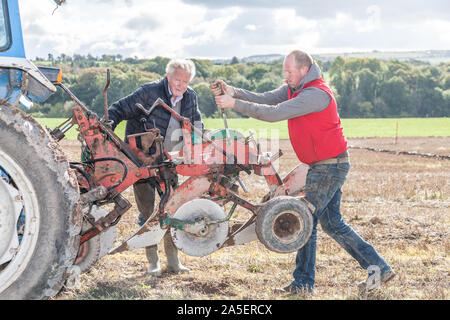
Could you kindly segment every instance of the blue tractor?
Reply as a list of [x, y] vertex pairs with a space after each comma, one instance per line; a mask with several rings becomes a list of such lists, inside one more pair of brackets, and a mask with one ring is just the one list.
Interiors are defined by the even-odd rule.
[[[54, 83], [58, 82], [59, 70], [47, 68], [39, 68], [27, 59], [25, 55], [19, 11], [18, 0], [0, 0], [0, 299], [39, 299], [54, 296], [62, 287], [70, 272], [77, 253], [82, 220], [82, 214], [78, 208], [79, 193], [77, 181], [62, 150], [46, 129], [41, 126], [34, 118], [24, 113], [22, 108], [29, 108], [33, 102], [42, 102], [48, 99], [56, 90]], [[58, 6], [62, 4], [62, 0], [54, 0]]]
[[[311, 235], [313, 222], [310, 205], [302, 198], [296, 198], [303, 190], [308, 166], [300, 164], [282, 180], [271, 164], [281, 153], [272, 156], [261, 153], [255, 140], [237, 133], [232, 141], [228, 141], [229, 131], [207, 133], [192, 127], [188, 118], [182, 117], [159, 98], [147, 109], [139, 104], [135, 105], [146, 116], [141, 119], [145, 132], [127, 136], [129, 143], [122, 141], [108, 125], [106, 92], [109, 82], [109, 72], [104, 92], [105, 119], [100, 119], [77, 99], [61, 82], [61, 75], [58, 69], [37, 67], [25, 57], [18, 6], [18, 0], [0, 0], [0, 299], [40, 299], [56, 295], [65, 283], [70, 285], [73, 280], [104, 255], [145, 247], [159, 243], [169, 229], [175, 245], [186, 254], [197, 256], [207, 255], [223, 247], [240, 244], [259, 239], [268, 249], [282, 253], [294, 252], [303, 246]], [[160, 196], [156, 221], [149, 218], [131, 238], [111, 250], [116, 234], [116, 224], [131, 205], [120, 193], [138, 181], [152, 182]], [[55, 84], [63, 89], [76, 104], [69, 119], [50, 132], [22, 110], [34, 102], [44, 102], [56, 89]], [[155, 107], [162, 108], [177, 118], [182, 126], [184, 147], [182, 154], [173, 158], [164, 150], [162, 136], [157, 128], [146, 129], [147, 118]], [[263, 199], [264, 204], [253, 204], [236, 195], [240, 171], [265, 176], [270, 191]], [[82, 162], [68, 162], [58, 143], [72, 125], [77, 125], [82, 146]], [[227, 223], [237, 204], [254, 213], [246, 223]], [[137, 137], [148, 151], [153, 144], [158, 145], [154, 154], [146, 153], [137, 147]], [[228, 216], [218, 203], [223, 200], [234, 202]], [[192, 177], [178, 186], [178, 174]], [[115, 204], [110, 212], [101, 207], [106, 204]], [[195, 151], [199, 156], [199, 164], [194, 161]], [[202, 143], [196, 143], [195, 135], [201, 138]], [[54, 0], [60, 6], [63, 0]]]

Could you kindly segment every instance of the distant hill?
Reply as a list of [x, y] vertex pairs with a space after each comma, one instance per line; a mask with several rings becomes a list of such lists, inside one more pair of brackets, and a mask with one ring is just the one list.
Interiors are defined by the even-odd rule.
[[[239, 62], [244, 63], [252, 62], [257, 63], [271, 63], [275, 61], [284, 57], [284, 55], [278, 54], [269, 54], [265, 55], [255, 55], [247, 57], [242, 58], [238, 58]], [[231, 57], [230, 59], [217, 59], [211, 60], [213, 64], [228, 64], [232, 61]]]
[[[333, 61], [336, 57], [340, 56], [344, 58], [374, 58], [382, 60], [391, 60], [395, 59], [403, 61], [413, 61], [415, 60], [431, 64], [438, 64], [442, 62], [450, 62], [450, 50], [437, 50], [415, 51], [379, 51], [375, 50], [370, 52], [330, 53], [318, 54], [311, 54], [314, 58], [325, 62], [328, 61]], [[279, 54], [268, 54], [266, 55], [255, 55], [247, 57], [238, 58], [239, 62], [245, 63], [249, 62], [262, 63], [272, 63], [277, 60], [283, 58], [283, 55]], [[229, 64], [232, 59], [217, 59], [211, 60], [213, 64]]]
[[395, 59], [403, 61], [412, 61], [416, 60], [431, 64], [438, 64], [442, 62], [450, 62], [450, 50], [437, 50], [415, 51], [379, 51], [375, 50], [371, 52], [338, 53], [322, 54], [313, 55], [316, 59], [324, 61], [331, 61], [340, 56], [344, 58], [374, 58], [382, 60], [393, 60]]
[[246, 63], [250, 62], [261, 63], [263, 62], [268, 63], [278, 60], [284, 57], [284, 55], [278, 54], [270, 54], [266, 55], [257, 55], [246, 57], [241, 59], [241, 62]]

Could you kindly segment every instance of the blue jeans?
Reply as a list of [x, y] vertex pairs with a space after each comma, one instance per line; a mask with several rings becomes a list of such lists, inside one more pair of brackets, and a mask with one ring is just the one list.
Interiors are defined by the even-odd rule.
[[337, 164], [323, 164], [312, 166], [308, 171], [305, 188], [305, 198], [314, 205], [316, 209], [313, 215], [313, 230], [310, 238], [303, 248], [298, 250], [296, 258], [296, 266], [293, 273], [294, 280], [292, 281], [291, 285], [298, 288], [310, 290], [314, 287], [315, 277], [316, 243], [317, 225], [320, 222], [322, 229], [344, 248], [365, 270], [372, 266], [379, 268], [380, 274], [383, 274], [391, 269], [371, 245], [365, 241], [348, 225], [343, 221], [340, 209], [340, 205], [342, 193], [341, 189], [346, 179], [347, 174], [350, 168], [350, 163], [341, 163]]

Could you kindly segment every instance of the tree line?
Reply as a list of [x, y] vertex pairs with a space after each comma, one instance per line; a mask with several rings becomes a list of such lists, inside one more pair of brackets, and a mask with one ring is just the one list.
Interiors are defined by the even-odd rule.
[[[345, 118], [424, 117], [450, 117], [450, 63], [442, 63], [434, 66], [418, 61], [381, 60], [370, 58], [346, 58], [338, 57], [332, 61], [317, 61], [323, 72], [323, 76], [331, 85], [337, 101], [340, 115]], [[77, 55], [72, 56], [61, 55], [56, 58], [49, 54], [47, 59], [37, 58], [34, 64], [60, 68], [63, 72], [63, 82], [83, 103], [100, 116], [103, 116], [103, 89], [106, 83], [106, 68], [111, 70], [111, 83], [108, 90], [108, 105], [136, 90], [142, 84], [159, 79], [165, 75], [165, 68], [169, 58], [159, 56], [151, 59], [124, 58], [120, 55], [104, 55], [100, 57]], [[203, 117], [221, 117], [208, 85], [216, 79], [222, 79], [231, 85], [257, 92], [263, 92], [275, 89], [284, 84], [282, 58], [269, 63], [241, 62], [234, 56], [228, 64], [215, 64], [210, 60], [192, 59], [196, 66], [196, 76], [190, 85], [197, 92], [199, 105]], [[35, 105], [29, 112], [38, 117], [69, 117], [74, 103], [59, 87], [57, 92], [44, 103]], [[227, 117], [243, 117], [232, 110], [227, 110]]]

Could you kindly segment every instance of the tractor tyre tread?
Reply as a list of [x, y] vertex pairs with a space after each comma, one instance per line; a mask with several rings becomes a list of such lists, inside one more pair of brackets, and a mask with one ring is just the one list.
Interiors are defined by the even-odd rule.
[[0, 148], [20, 166], [33, 186], [38, 202], [40, 223], [35, 247], [31, 258], [24, 269], [15, 281], [0, 293], [0, 299], [44, 299], [53, 297], [60, 291], [77, 254], [82, 221], [82, 214], [79, 202], [79, 194], [78, 185], [75, 173], [69, 166], [66, 156], [60, 146], [36, 120], [16, 107], [2, 103], [0, 107]]

